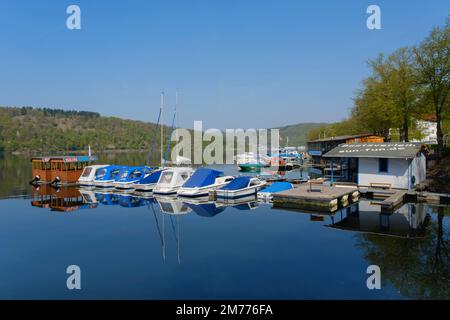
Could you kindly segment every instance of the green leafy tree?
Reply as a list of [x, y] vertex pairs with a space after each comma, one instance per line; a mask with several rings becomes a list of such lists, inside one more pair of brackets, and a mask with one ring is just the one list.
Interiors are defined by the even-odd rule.
[[448, 17], [446, 23], [443, 27], [437, 27], [433, 29], [429, 35], [418, 47], [414, 48], [415, 57], [419, 83], [423, 86], [425, 96], [429, 99], [431, 107], [430, 110], [436, 115], [437, 127], [437, 143], [438, 141], [437, 155], [442, 155], [444, 146], [442, 124], [444, 117], [449, 115], [450, 111], [450, 104], [449, 100], [450, 88], [450, 20]]

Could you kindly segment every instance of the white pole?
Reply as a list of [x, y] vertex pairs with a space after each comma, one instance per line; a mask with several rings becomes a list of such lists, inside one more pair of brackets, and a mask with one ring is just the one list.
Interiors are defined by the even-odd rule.
[[163, 151], [163, 117], [164, 99], [164, 91], [162, 91], [161, 94], [160, 115], [160, 126], [161, 134], [160, 132], [161, 138], [161, 144], [160, 148], [161, 152], [161, 166], [163, 166], [163, 160], [164, 156]]
[[[179, 95], [178, 90], [177, 88], [176, 95], [175, 112], [176, 119], [175, 128], [175, 129], [178, 128], [179, 123], [178, 122], [178, 111]], [[176, 136], [176, 140], [178, 140], [178, 136]]]

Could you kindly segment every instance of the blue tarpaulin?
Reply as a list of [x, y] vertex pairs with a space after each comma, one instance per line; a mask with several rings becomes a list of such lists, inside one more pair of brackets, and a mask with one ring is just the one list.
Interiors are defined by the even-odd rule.
[[205, 168], [198, 168], [194, 173], [183, 185], [183, 188], [191, 188], [202, 187], [214, 184], [215, 183], [215, 179], [220, 176], [223, 175], [223, 172], [211, 169]]
[[282, 191], [289, 190], [293, 188], [293, 186], [291, 183], [287, 182], [274, 182], [274, 183], [263, 190], [259, 192], [268, 193], [274, 193]]
[[162, 170], [157, 170], [159, 171], [152, 172], [151, 174], [144, 178], [139, 181], [138, 184], [150, 184], [157, 183], [161, 174]]
[[227, 185], [219, 189], [222, 190], [237, 190], [242, 189], [247, 187], [251, 178], [252, 177], [244, 176], [242, 177], [238, 177], [236, 178]]

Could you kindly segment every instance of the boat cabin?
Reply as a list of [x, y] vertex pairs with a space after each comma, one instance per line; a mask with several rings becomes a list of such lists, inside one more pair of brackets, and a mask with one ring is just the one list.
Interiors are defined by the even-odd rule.
[[34, 157], [31, 159], [32, 167], [32, 175], [35, 180], [40, 183], [50, 183], [58, 179], [60, 184], [73, 184], [77, 182], [83, 172], [84, 168], [98, 159], [93, 156], [49, 156], [47, 157]]

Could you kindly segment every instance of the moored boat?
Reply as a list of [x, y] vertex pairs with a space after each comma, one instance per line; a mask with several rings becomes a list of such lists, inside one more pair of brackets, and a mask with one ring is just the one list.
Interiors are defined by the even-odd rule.
[[276, 193], [283, 191], [292, 189], [293, 187], [292, 183], [288, 182], [283, 182], [277, 181], [279, 182], [274, 182], [274, 183], [258, 192], [257, 196], [259, 200], [268, 201], [272, 200], [273, 194]]
[[96, 175], [97, 171], [101, 169], [110, 166], [108, 165], [91, 165], [85, 167], [79, 179], [78, 180], [78, 185], [83, 186], [94, 186], [94, 182]]
[[126, 167], [121, 170], [113, 183], [114, 189], [123, 190], [134, 190], [134, 184], [139, 181], [143, 178], [151, 173], [152, 169], [148, 167], [144, 166], [133, 166], [129, 167]]
[[231, 182], [235, 178], [232, 176], [224, 176], [222, 171], [206, 168], [198, 168], [193, 174], [182, 186], [177, 192], [178, 196], [187, 197], [198, 197], [207, 196], [211, 190], [215, 190], [226, 185]]
[[155, 187], [160, 177], [163, 170], [158, 168], [153, 171], [140, 180], [134, 183], [133, 186], [134, 189], [139, 192], [152, 192]]
[[254, 177], [245, 176], [241, 176], [236, 178], [231, 182], [225, 186], [216, 190], [216, 194], [217, 198], [236, 198], [245, 197], [254, 194], [264, 186], [265, 186], [266, 182], [258, 178]]
[[153, 190], [153, 194], [171, 195], [176, 194], [181, 187], [189, 178], [193, 172], [193, 168], [183, 167], [174, 167], [166, 169], [162, 172], [154, 189]]
[[251, 152], [245, 152], [247, 153], [240, 154], [236, 156], [236, 163], [240, 170], [243, 171], [257, 171], [264, 167], [268, 167], [269, 165], [269, 159], [265, 157], [259, 157], [253, 153]]
[[122, 169], [127, 167], [121, 166], [111, 165], [97, 170], [96, 176], [94, 180], [94, 185], [99, 188], [111, 188], [115, 186], [113, 184], [117, 176]]
[[34, 185], [49, 183], [57, 185], [67, 185], [76, 184], [82, 173], [85, 167], [90, 165], [98, 159], [94, 156], [48, 156], [46, 157], [34, 157], [31, 159], [33, 180], [29, 182]]

